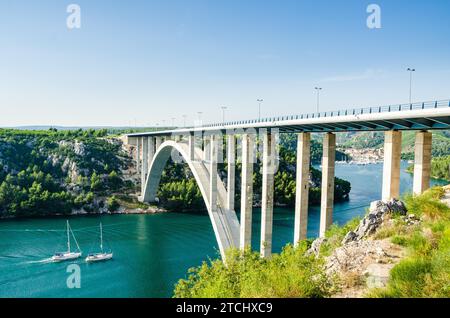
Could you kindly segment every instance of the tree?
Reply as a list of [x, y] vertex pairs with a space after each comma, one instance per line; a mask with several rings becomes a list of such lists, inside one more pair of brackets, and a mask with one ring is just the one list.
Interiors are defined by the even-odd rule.
[[116, 196], [112, 196], [107, 199], [107, 207], [110, 212], [114, 212], [118, 210], [120, 206], [120, 205]]
[[98, 176], [96, 172], [94, 172], [91, 177], [91, 181], [90, 185], [91, 191], [100, 191], [102, 189], [102, 185], [100, 177]]

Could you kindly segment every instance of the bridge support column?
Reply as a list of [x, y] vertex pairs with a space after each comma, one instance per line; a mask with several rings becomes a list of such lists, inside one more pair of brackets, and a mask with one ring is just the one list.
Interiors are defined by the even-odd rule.
[[429, 188], [430, 184], [431, 162], [432, 136], [432, 132], [421, 131], [416, 133], [415, 146], [414, 172], [413, 191], [414, 194], [419, 195]]
[[194, 161], [195, 161], [195, 136], [193, 134], [189, 134], [188, 137], [189, 156], [189, 160]]
[[400, 174], [401, 152], [401, 145], [402, 135], [400, 131], [385, 131], [384, 154], [383, 176], [382, 195], [382, 200], [389, 200], [393, 198], [399, 198], [400, 192]]
[[161, 146], [162, 142], [162, 137], [155, 137], [155, 146], [156, 150]]
[[147, 172], [148, 174], [148, 137], [142, 137], [142, 160], [141, 179], [141, 194], [143, 197], [145, 187]]
[[153, 160], [155, 153], [155, 142], [154, 137], [148, 137], [148, 166], [149, 168]]
[[205, 162], [209, 162], [210, 160], [210, 136], [204, 136], [203, 139], [203, 159]]
[[262, 182], [262, 195], [261, 218], [261, 230], [260, 253], [262, 257], [267, 258], [271, 257], [272, 249], [273, 218], [274, 185], [274, 175], [276, 171], [275, 154], [275, 150], [276, 144], [275, 135], [271, 133], [263, 132], [263, 155]]
[[217, 192], [218, 194], [217, 185], [217, 167], [218, 147], [217, 136], [212, 135], [209, 137], [210, 143], [210, 153], [209, 168], [210, 178], [209, 191], [209, 195], [210, 213], [217, 212]]
[[320, 231], [320, 237], [324, 237], [326, 231], [332, 223], [333, 219], [334, 188], [335, 168], [335, 157], [336, 135], [332, 133], [328, 133], [324, 136], [323, 143], [322, 174], [321, 200]]
[[141, 145], [142, 141], [140, 140], [143, 138], [137, 137], [136, 142], [136, 173], [139, 175], [141, 169], [140, 168], [141, 149]]
[[243, 250], [246, 248], [251, 246], [252, 222], [253, 185], [253, 175], [254, 153], [254, 136], [251, 134], [242, 134], [242, 160], [241, 193], [240, 238], [240, 249]]
[[236, 139], [235, 135], [227, 135], [227, 193], [227, 204], [226, 208], [229, 210], [234, 210], [235, 202], [235, 175], [236, 153]]
[[295, 211], [294, 234], [294, 244], [297, 245], [299, 241], [307, 238], [308, 207], [309, 185], [310, 163], [310, 133], [299, 133], [297, 139], [297, 157], [296, 180], [296, 192]]

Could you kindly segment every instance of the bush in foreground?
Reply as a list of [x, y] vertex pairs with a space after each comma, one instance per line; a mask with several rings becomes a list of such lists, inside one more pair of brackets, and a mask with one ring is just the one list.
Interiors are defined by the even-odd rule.
[[333, 282], [325, 273], [323, 269], [323, 261], [312, 256], [305, 256], [307, 245], [305, 241], [296, 249], [291, 245], [287, 245], [280, 254], [276, 254], [270, 259], [261, 259], [259, 253], [248, 251], [242, 253], [235, 250], [228, 252], [226, 266], [220, 259], [203, 263], [200, 267], [190, 269], [188, 278], [180, 280], [175, 288], [174, 297], [181, 298], [243, 298], [266, 297], [302, 297], [311, 298], [326, 297], [332, 295]]

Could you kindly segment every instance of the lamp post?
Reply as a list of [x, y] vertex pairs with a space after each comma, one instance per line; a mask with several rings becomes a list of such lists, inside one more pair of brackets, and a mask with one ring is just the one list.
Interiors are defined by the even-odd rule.
[[175, 119], [177, 119], [173, 117], [171, 118], [172, 120], [172, 128], [176, 127], [175, 126]]
[[198, 125], [202, 126], [202, 116], [203, 112], [197, 112], [198, 118]]
[[257, 99], [258, 105], [258, 118], [260, 121], [261, 117], [261, 105], [264, 100], [262, 99]]
[[317, 93], [317, 113], [319, 113], [319, 106], [320, 96], [320, 92], [322, 89], [322, 87], [315, 87], [315, 89]]
[[409, 102], [411, 105], [412, 101], [412, 76], [413, 72], [417, 71], [413, 68], [407, 68], [407, 70], [410, 74], [410, 79], [409, 96]]
[[228, 108], [225, 106], [221, 106], [222, 112], [222, 125], [226, 124], [225, 123], [225, 110]]

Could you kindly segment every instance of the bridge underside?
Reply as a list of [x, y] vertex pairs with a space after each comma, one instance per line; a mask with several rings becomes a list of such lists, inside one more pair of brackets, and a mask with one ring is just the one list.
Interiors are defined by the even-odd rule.
[[404, 130], [423, 130], [450, 129], [450, 119], [447, 115], [442, 117], [424, 118], [404, 118], [400, 119], [378, 120], [356, 121], [348, 121], [340, 123], [324, 123], [310, 124], [279, 126], [280, 133], [289, 133], [312, 132], [316, 133], [325, 132], [344, 132], [355, 131], [359, 132], [368, 131]]

